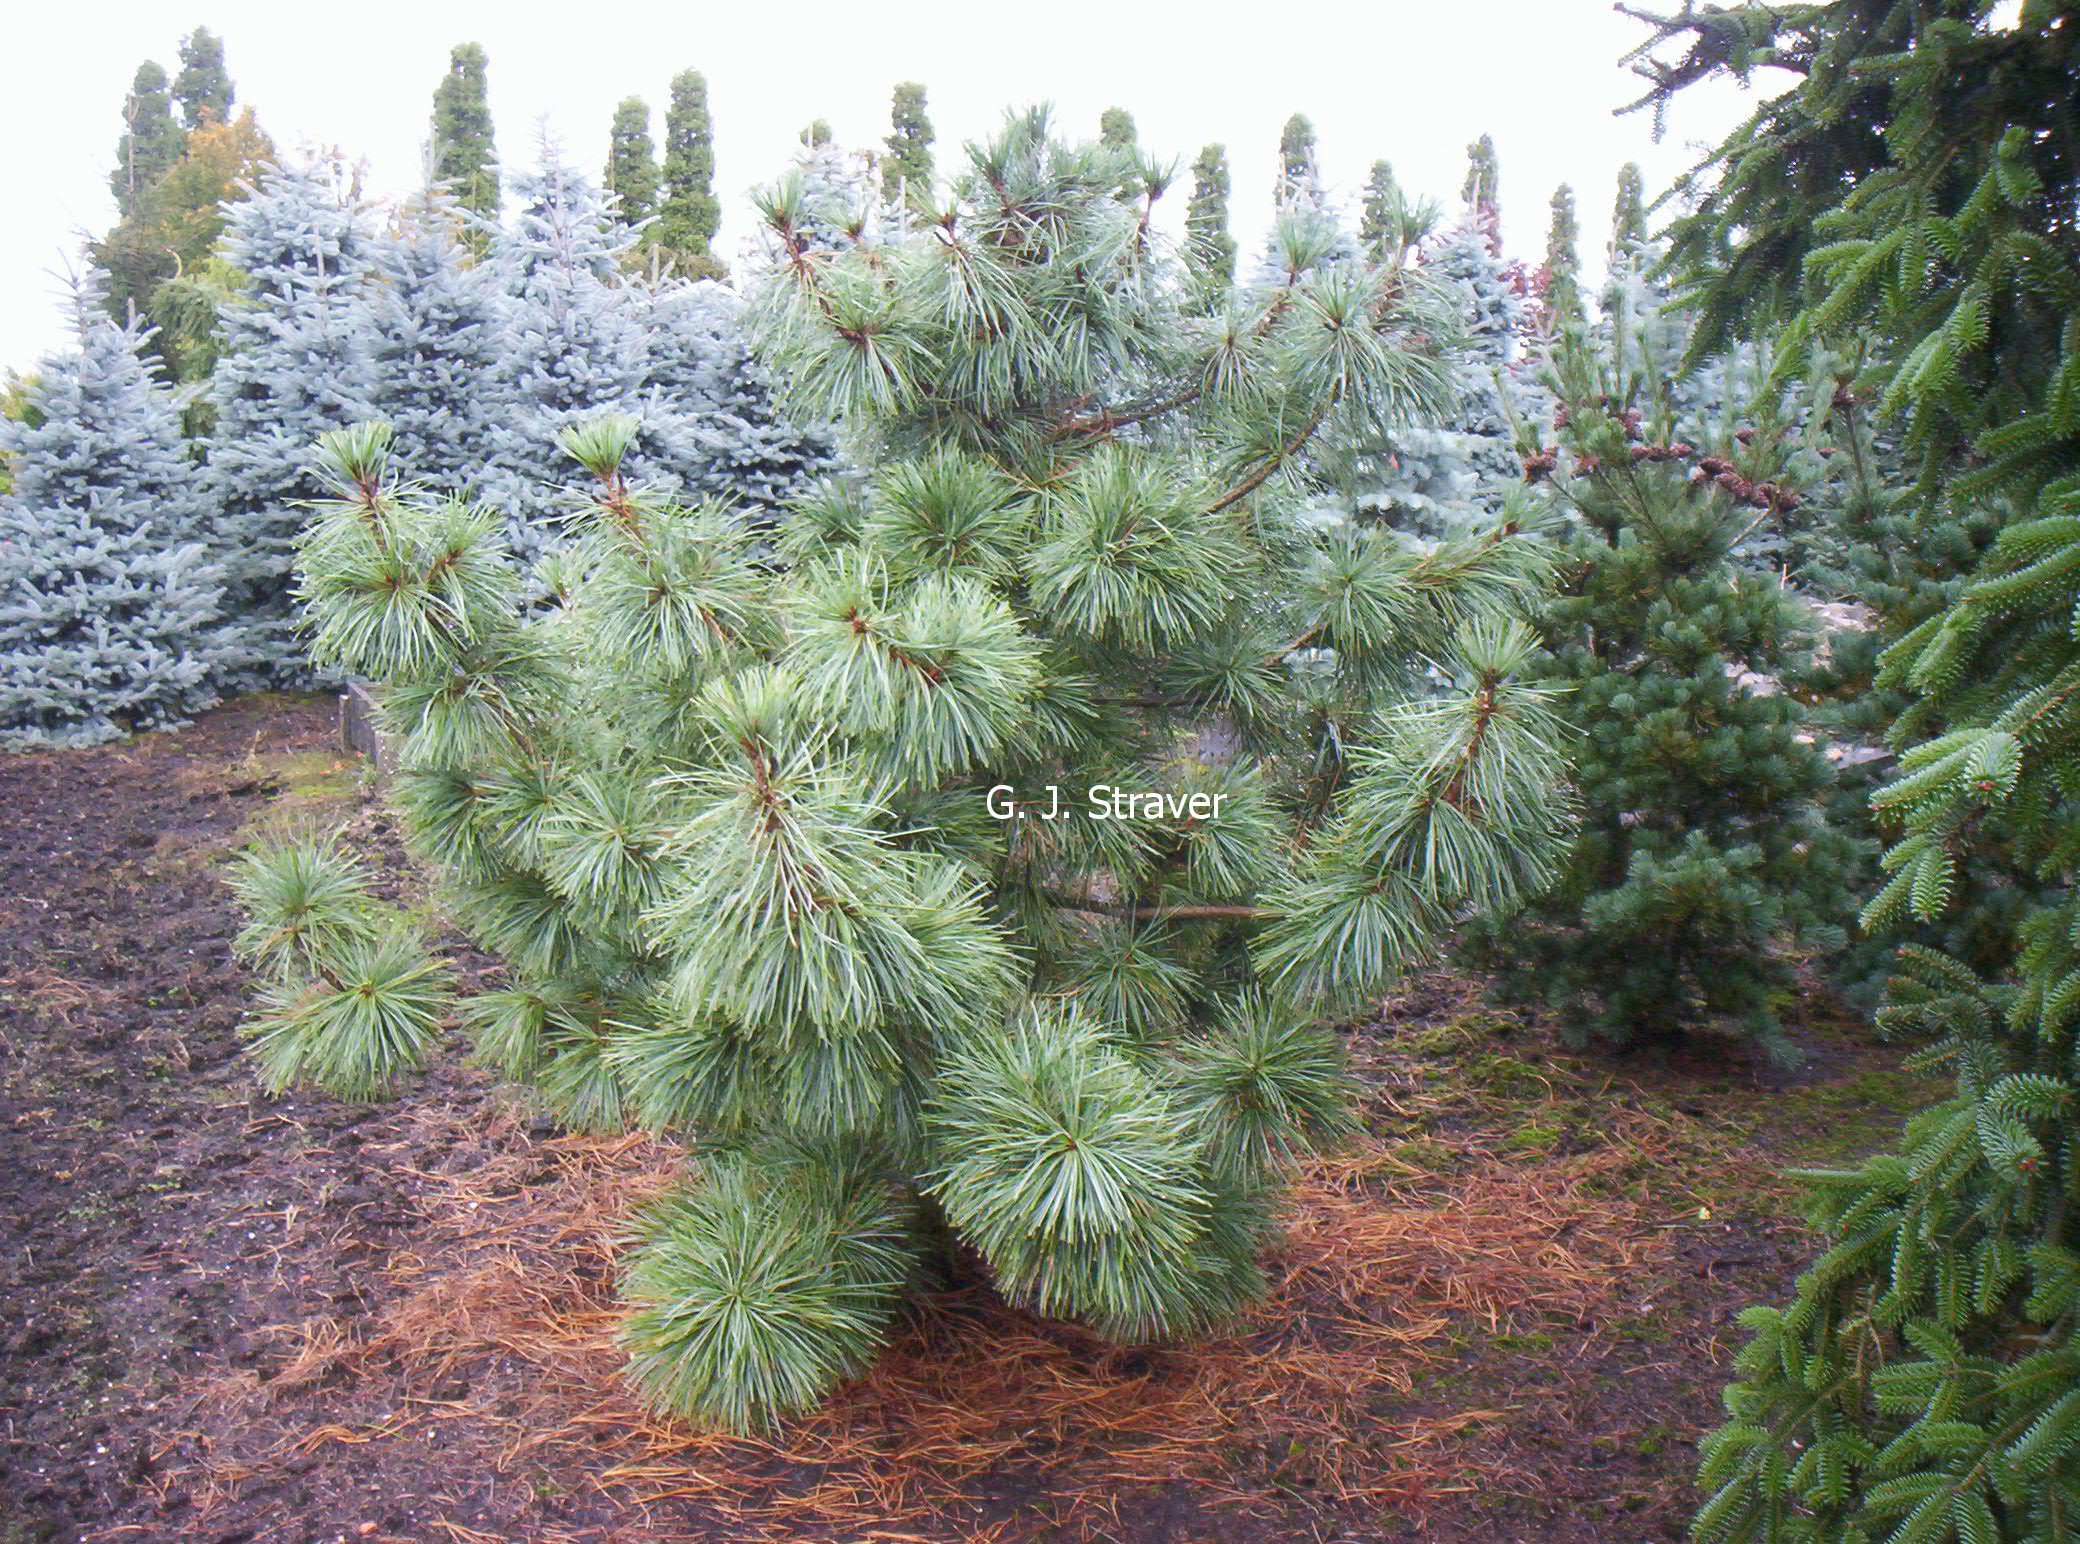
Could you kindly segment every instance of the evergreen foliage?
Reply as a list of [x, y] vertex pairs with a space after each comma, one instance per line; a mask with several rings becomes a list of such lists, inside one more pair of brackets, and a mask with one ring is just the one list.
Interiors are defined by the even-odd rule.
[[250, 921], [234, 941], [235, 952], [260, 972], [264, 983], [260, 1010], [241, 1028], [271, 1090], [319, 1082], [344, 1097], [366, 1099], [386, 1091], [402, 1070], [420, 1065], [453, 1005], [451, 972], [427, 956], [421, 934], [404, 915], [375, 897], [367, 868], [331, 841], [307, 838], [241, 855], [231, 874], [231, 889]]
[[893, 88], [891, 111], [891, 131], [885, 140], [886, 152], [882, 162], [882, 191], [884, 202], [895, 206], [915, 201], [928, 203], [934, 183], [933, 127], [926, 113], [925, 86], [916, 82], [901, 82]]
[[1132, 150], [1138, 146], [1138, 131], [1132, 114], [1124, 108], [1113, 106], [1103, 110], [1100, 122], [1100, 143], [1117, 150]]
[[1485, 134], [1468, 147], [1469, 165], [1460, 193], [1461, 202], [1475, 209], [1496, 233], [1497, 247], [1499, 252], [1499, 164], [1492, 136]]
[[1543, 651], [1532, 668], [1573, 728], [1584, 828], [1560, 882], [1507, 927], [1477, 926], [1468, 937], [1474, 957], [1505, 965], [1504, 994], [1543, 997], [1581, 1036], [1592, 1033], [1617, 1045], [1680, 1039], [1687, 1027], [1730, 1014], [1783, 1060], [1796, 1055], [1782, 1037], [1771, 999], [1792, 983], [1786, 945], [1802, 938], [1826, 950], [1840, 947], [1852, 845], [1823, 819], [1833, 776], [1796, 699], [1755, 679], [1803, 669], [1811, 639], [1805, 613], [1770, 576], [1734, 563], [1731, 552], [1756, 513], [1791, 496], [1780, 484], [1754, 485], [1728, 463], [1679, 438], [1669, 372], [1674, 353], [1620, 327], [1600, 351], [1575, 327], [1555, 360], [1561, 445], [1527, 458], [1526, 468], [1567, 512], [1561, 593], [1538, 620]]
[[[1804, 576], [1810, 590], [1845, 597], [1864, 608], [1868, 627], [1843, 630], [1830, 639], [1826, 658], [1797, 688], [1820, 705], [1817, 716], [1832, 740], [1856, 756], [1839, 769], [1832, 821], [1840, 828], [1875, 840], [1886, 832], [1871, 806], [1871, 796], [1898, 768], [1886, 745], [1892, 724], [1915, 699], [1900, 683], [1879, 686], [1884, 650], [1947, 608], [1999, 530], [1998, 511], [1969, 506], [1921, 510], [1901, 486], [1894, 439], [1877, 431], [1868, 403], [1853, 392], [1854, 360], [1817, 355], [1815, 419], [1831, 475], [1812, 492], [1830, 540]], [[1862, 930], [1836, 972], [1852, 1001], [1875, 1013], [1899, 945], [1906, 941], [1938, 949], [1987, 977], [2011, 967], [2021, 944], [2016, 930], [2045, 887], [2007, 843], [1982, 843], [1961, 856], [1962, 886], [1974, 902], [1932, 919], [1896, 918], [1876, 930]], [[1859, 877], [1863, 894], [1883, 883], [1874, 860]]]
[[94, 744], [132, 730], [168, 726], [211, 704], [221, 589], [205, 546], [210, 524], [173, 400], [151, 380], [139, 353], [142, 335], [115, 327], [92, 280], [73, 296], [79, 347], [44, 361], [19, 414], [0, 418], [0, 460], [15, 467], [15, 486], [0, 498], [0, 747]]
[[646, 377], [648, 399], [643, 434], [646, 455], [639, 464], [649, 467], [647, 485], [655, 492], [668, 490], [683, 502], [710, 500], [730, 508], [753, 528], [776, 525], [782, 510], [839, 467], [837, 451], [826, 432], [794, 423], [779, 407], [766, 372], [751, 352], [740, 298], [717, 284], [669, 284], [645, 296], [650, 324]]
[[172, 96], [180, 106], [183, 128], [190, 135], [208, 123], [223, 124], [230, 121], [230, 109], [235, 98], [234, 85], [227, 72], [222, 41], [207, 29], [200, 27], [182, 39], [178, 49], [182, 67], [172, 83]]
[[1643, 187], [1643, 174], [1637, 163], [1628, 162], [1620, 170], [1614, 202], [1611, 233], [1606, 259], [1614, 265], [1623, 254], [1643, 249], [1649, 238]]
[[1316, 134], [1311, 119], [1297, 112], [1288, 119], [1282, 130], [1280, 144], [1280, 172], [1276, 194], [1277, 203], [1282, 210], [1301, 197], [1320, 192], [1321, 182], [1316, 147]]
[[147, 346], [161, 358], [165, 375], [178, 382], [206, 380], [215, 362], [217, 313], [234, 287], [234, 272], [217, 252], [228, 205], [244, 198], [251, 183], [276, 156], [275, 147], [246, 108], [231, 122], [206, 119], [185, 136], [180, 156], [146, 193], [136, 209], [90, 248], [95, 263], [107, 274], [106, 299], [119, 326], [133, 316], [148, 317], [156, 326]]
[[148, 60], [139, 66], [123, 108], [124, 132], [117, 145], [116, 166], [109, 180], [120, 218], [132, 219], [141, 212], [146, 195], [178, 158], [182, 145], [182, 132], [174, 117], [166, 72], [157, 64]]
[[1187, 207], [1184, 261], [1200, 294], [1199, 309], [1214, 310], [1222, 306], [1235, 281], [1237, 247], [1229, 228], [1230, 174], [1224, 145], [1216, 143], [1204, 146], [1193, 166], [1193, 186]]
[[365, 353], [366, 408], [392, 425], [392, 463], [401, 475], [451, 495], [464, 495], [470, 483], [458, 479], [508, 425], [504, 381], [509, 352], [504, 343], [510, 314], [496, 264], [472, 261], [454, 199], [437, 183], [401, 210], [390, 228], [373, 237], [366, 252], [372, 282], [361, 291], [351, 327]]
[[1363, 264], [1364, 256], [1321, 179], [1316, 156], [1314, 129], [1309, 119], [1297, 114], [1286, 123], [1281, 142], [1281, 171], [1275, 187], [1275, 216], [1261, 256], [1250, 279], [1251, 288], [1270, 292], [1289, 285], [1312, 268], [1340, 263]]
[[576, 475], [556, 478], [562, 431], [580, 419], [606, 410], [642, 411], [647, 343], [635, 293], [619, 282], [622, 263], [635, 246], [635, 234], [619, 221], [598, 188], [544, 145], [542, 166], [509, 179], [517, 212], [494, 233], [488, 261], [504, 309], [495, 368], [488, 382], [493, 406], [481, 446], [464, 464], [432, 475], [449, 481], [473, 469], [478, 495], [504, 515], [511, 538], [526, 557], [537, 556], [580, 491]]
[[1400, 265], [1434, 233], [1442, 211], [1436, 202], [1428, 199], [1412, 199], [1403, 191], [1387, 160], [1376, 161], [1369, 173], [1358, 237], [1370, 261]]
[[1538, 278], [1540, 305], [1538, 321], [1541, 332], [1559, 334], [1569, 325], [1585, 323], [1586, 315], [1579, 283], [1578, 229], [1572, 189], [1563, 183], [1553, 193], [1545, 261]]
[[1794, 343], [1875, 345], [1852, 385], [1896, 436], [1925, 519], [1962, 525], [1992, 517], [1999, 533], [1954, 595], [1885, 650], [1877, 685], [1912, 698], [1892, 730], [1902, 763], [1874, 801], [1900, 832], [1863, 920], [1875, 930], [1909, 917], [1947, 926], [1993, 899], [1972, 887], [1981, 859], [2031, 874], [2013, 965], [1989, 977], [1938, 948], [1906, 948], [1881, 1023], [1925, 1042], [1916, 1062], [1955, 1071], [1955, 1094], [1909, 1122], [1899, 1149], [1845, 1172], [1813, 1173], [1814, 1211], [1833, 1239], [1783, 1308], [1750, 1308], [1725, 1425], [1705, 1445], [1698, 1538], [2047, 1544], [2073, 1535], [2080, 1502], [2080, 1286], [2069, 1217], [2080, 1186], [2080, 1028], [2073, 1011], [2080, 901], [2071, 885], [2076, 718], [2071, 709], [2080, 493], [2080, 244], [2070, 213], [2080, 181], [2080, 39], [2065, 6], [1949, 0], [1845, 2], [1778, 8], [1750, 4], [1660, 18], [1638, 58], [1656, 114], [1691, 81], [1781, 65], [1798, 77], [1719, 147], [1694, 211], [1674, 223], [1673, 248], [1694, 275], [1701, 351], [1779, 323]]
[[431, 151], [435, 179], [446, 184], [460, 207], [482, 220], [496, 219], [500, 208], [501, 192], [493, 125], [488, 102], [488, 59], [481, 45], [466, 42], [451, 49], [448, 70], [434, 92], [431, 122]]
[[1512, 419], [1537, 415], [1536, 386], [1520, 379], [1516, 344], [1530, 307], [1510, 272], [1488, 246], [1485, 222], [1469, 208], [1454, 226], [1429, 246], [1413, 281], [1435, 289], [1445, 313], [1436, 342], [1448, 366], [1453, 392], [1444, 411], [1392, 426], [1354, 425], [1349, 435], [1328, 437], [1326, 471], [1341, 493], [1341, 501], [1361, 523], [1382, 525], [1425, 543], [1458, 539], [1498, 517], [1510, 490], [1522, 480]]
[[720, 207], [713, 190], [715, 163], [706, 81], [700, 71], [685, 70], [673, 78], [666, 120], [658, 220], [650, 234], [654, 246], [673, 261], [679, 272], [690, 278], [718, 278], [726, 271], [711, 249], [720, 225]]
[[[441, 373], [467, 370], [485, 341], [472, 320], [488, 286], [496, 314], [488, 373], [478, 381], [474, 408], [450, 434], [453, 459], [437, 464], [432, 446], [412, 443], [413, 398], [394, 402], [381, 382], [372, 410], [397, 424], [392, 467], [456, 495], [468, 489], [504, 515], [510, 544], [528, 559], [559, 543], [561, 525], [585, 497], [586, 475], [558, 449], [566, 429], [605, 410], [629, 413], [641, 428], [623, 468], [660, 496], [721, 498], [762, 521], [835, 462], [826, 437], [794, 426], [775, 411], [765, 376], [749, 356], [737, 303], [715, 285], [669, 278], [632, 284], [620, 272], [635, 239], [593, 185], [549, 154], [543, 168], [513, 179], [518, 213], [497, 235], [483, 275], [462, 270], [453, 251], [440, 260], [451, 275], [427, 293], [421, 349], [442, 356]], [[412, 333], [386, 327], [383, 348]], [[421, 416], [437, 411], [433, 397], [419, 397]], [[852, 191], [865, 207], [864, 169]]]
[[290, 581], [294, 542], [308, 503], [324, 491], [308, 474], [308, 447], [318, 434], [367, 415], [366, 337], [357, 322], [370, 256], [366, 216], [337, 163], [320, 161], [266, 169], [251, 195], [228, 209], [224, 252], [241, 276], [237, 296], [219, 316], [220, 355], [209, 385], [216, 420], [209, 448], [207, 486], [220, 515], [219, 545], [225, 568], [225, 607], [240, 629], [229, 682], [239, 687], [305, 679]]
[[[874, 202], [873, 156], [849, 150], [828, 139], [813, 144], [805, 137], [786, 176], [773, 188], [771, 204], [786, 211], [785, 218], [796, 238], [816, 247], [845, 247], [866, 239], [870, 231], [884, 228], [892, 232], [907, 229], [910, 213], [908, 207]], [[784, 259], [785, 248], [762, 233], [756, 238], [761, 277]]]
[[656, 209], [661, 182], [654, 144], [649, 130], [649, 108], [640, 98], [630, 97], [619, 103], [612, 124], [609, 155], [604, 176], [605, 189], [618, 200], [618, 217], [634, 227], [649, 218]]
[[[1530, 645], [1511, 613], [1546, 583], [1542, 542], [1512, 525], [1435, 553], [1305, 522], [1307, 445], [1339, 416], [1431, 412], [1448, 390], [1419, 290], [1360, 264], [1318, 265], [1220, 321], [1182, 316], [1187, 279], [1117, 190], [1131, 163], [1111, 148], [1059, 144], [1036, 112], [971, 150], [945, 219], [927, 232], [831, 248], [803, 238], [785, 188], [762, 203], [784, 264], [756, 302], [766, 360], [803, 415], [840, 417], [872, 474], [799, 503], [777, 550], [722, 507], [654, 497], [623, 471], [642, 425], [619, 415], [571, 425], [562, 443], [596, 483], [574, 547], [541, 576], [558, 604], [534, 613], [491, 513], [392, 491], [379, 428], [331, 435], [323, 452], [336, 495], [305, 538], [302, 565], [321, 660], [384, 680], [408, 830], [449, 876], [455, 916], [510, 964], [511, 985], [467, 1005], [482, 1054], [534, 1083], [572, 1121], [677, 1129], [704, 1141], [697, 1175], [644, 1217], [623, 1280], [631, 1377], [656, 1406], [737, 1430], [807, 1407], [873, 1357], [905, 1292], [937, 1266], [979, 1271], [1010, 1299], [1134, 1341], [1229, 1318], [1253, 1295], [1285, 1165], [1345, 1126], [1336, 1043], [1315, 1021], [1380, 990], [1465, 912], [1512, 905], [1548, 879], [1566, 832], [1545, 700], [1514, 680]], [[418, 1055], [418, 981], [364, 943], [317, 936], [275, 997], [272, 1068], [370, 1086]], [[1087, 797], [1100, 784], [1185, 800], [1167, 816], [1093, 819]], [[399, 1002], [404, 1029], [332, 1013], [355, 981]], [[290, 909], [255, 894], [258, 936], [281, 934]], [[1053, 787], [1069, 814], [1042, 820]]]

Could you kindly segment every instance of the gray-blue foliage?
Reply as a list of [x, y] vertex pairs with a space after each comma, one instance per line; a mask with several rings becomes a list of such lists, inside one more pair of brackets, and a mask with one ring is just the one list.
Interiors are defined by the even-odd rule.
[[0, 452], [14, 464], [14, 492], [0, 501], [0, 747], [92, 744], [133, 730], [173, 725], [216, 700], [212, 682], [222, 648], [220, 575], [209, 559], [210, 512], [181, 432], [178, 404], [150, 375], [138, 352], [146, 335], [116, 327], [91, 278], [73, 296], [79, 346], [43, 361], [24, 419], [0, 421]]
[[224, 252], [244, 276], [244, 292], [219, 317], [222, 351], [209, 388], [217, 416], [208, 459], [208, 485], [219, 514], [218, 540], [226, 571], [228, 608], [241, 626], [225, 684], [237, 689], [306, 679], [291, 577], [294, 541], [321, 489], [308, 472], [310, 448], [319, 434], [370, 415], [364, 285], [371, 262], [369, 220], [336, 161], [315, 161], [267, 168], [248, 199], [228, 205]]

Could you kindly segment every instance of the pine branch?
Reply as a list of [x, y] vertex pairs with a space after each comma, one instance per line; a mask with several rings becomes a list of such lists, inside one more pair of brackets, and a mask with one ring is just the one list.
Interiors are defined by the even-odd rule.
[[1340, 399], [1342, 389], [1340, 384], [1328, 394], [1296, 436], [1265, 461], [1239, 484], [1210, 505], [1206, 511], [1208, 515], [1219, 514], [1253, 493], [1272, 477], [1282, 466], [1302, 449], [1320, 428], [1329, 413]]
[[1172, 904], [1103, 901], [1085, 897], [1075, 897], [1054, 891], [1042, 891], [1042, 898], [1059, 909], [1139, 921], [1184, 920], [1255, 920], [1265, 914], [1260, 907], [1246, 904]]

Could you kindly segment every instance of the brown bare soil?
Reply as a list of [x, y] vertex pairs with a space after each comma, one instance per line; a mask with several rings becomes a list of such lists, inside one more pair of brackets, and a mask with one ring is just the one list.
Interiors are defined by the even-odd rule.
[[1173, 1348], [1123, 1351], [1010, 1310], [979, 1289], [924, 1304], [868, 1378], [767, 1441], [719, 1439], [648, 1419], [619, 1386], [612, 1340], [614, 1239], [629, 1210], [673, 1179], [678, 1153], [643, 1136], [565, 1136], [452, 1050], [397, 1102], [371, 1106], [259, 1091], [237, 1048], [246, 983], [228, 955], [236, 922], [216, 869], [247, 832], [285, 815], [343, 820], [408, 902], [420, 893], [388, 821], [334, 745], [331, 702], [269, 699], [227, 705], [188, 730], [98, 749], [0, 760], [0, 1213], [11, 1233], [0, 1261], [0, 1544], [31, 1540], [240, 1541], [983, 1541], [1649, 1541], [1682, 1537], [1696, 1436], [1713, 1422], [1740, 1306], [1780, 1296], [1809, 1248], [1780, 1169], [1875, 1146], [1924, 1092], [1817, 992], [1793, 1008], [1812, 1062], [1790, 1079], [1707, 1037], [1685, 1055], [1631, 1065], [1563, 1051], [1545, 1028], [1482, 1007], [1469, 982], [1423, 978], [1349, 1036], [1368, 1094], [1368, 1134], [1303, 1175], [1268, 1301], [1228, 1334]]

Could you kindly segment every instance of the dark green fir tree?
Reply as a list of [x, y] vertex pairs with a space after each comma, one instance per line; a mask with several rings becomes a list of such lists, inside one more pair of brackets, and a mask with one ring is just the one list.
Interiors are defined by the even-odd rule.
[[1880, 1023], [1920, 1044], [1916, 1064], [1955, 1073], [1954, 1093], [1908, 1122], [1897, 1149], [1847, 1169], [1806, 1174], [1828, 1245], [1781, 1306], [1748, 1309], [1724, 1426], [1704, 1446], [1701, 1541], [2054, 1544], [2080, 1534], [2080, 1254], [2073, 1221], [2080, 1192], [2080, 807], [2080, 648], [2073, 621], [2080, 594], [2080, 230], [2071, 216], [2080, 187], [2080, 38], [2069, 6], [2033, 0], [1837, 0], [1793, 7], [1746, 4], [1662, 16], [1635, 57], [1657, 117], [1691, 83], [1721, 76], [1791, 79], [1722, 144], [1694, 180], [1695, 209], [1672, 224], [1674, 257], [1692, 279], [1700, 351], [1760, 332], [1862, 358], [1847, 386], [1897, 444], [1915, 517], [1936, 527], [1992, 518], [1999, 531], [1959, 584], [1883, 652], [1875, 686], [1908, 698], [1890, 733], [1902, 760], [1874, 802], [1897, 836], [1863, 921], [1875, 931], [1905, 919], [1953, 928], [1966, 913], [2018, 900], [1981, 889], [1985, 869], [2028, 874], [2012, 963], [1984, 972], [1969, 957], [1925, 945], [1904, 949]]
[[1297, 112], [1288, 119], [1282, 130], [1279, 150], [1280, 172], [1277, 187], [1277, 200], [1281, 209], [1296, 196], [1320, 186], [1315, 129], [1310, 118]]
[[1492, 136], [1484, 133], [1477, 141], [1468, 146], [1468, 170], [1461, 189], [1461, 201], [1477, 210], [1490, 211], [1499, 209], [1499, 163]]
[[1441, 216], [1441, 207], [1432, 199], [1412, 199], [1400, 185], [1389, 162], [1379, 159], [1371, 168], [1362, 205], [1359, 240], [1370, 260], [1395, 266], [1406, 262], [1410, 253], [1433, 233]]
[[1624, 254], [1643, 251], [1649, 236], [1644, 195], [1643, 174], [1638, 164], [1628, 162], [1620, 169], [1614, 201], [1610, 241], [1607, 250], [1607, 260], [1614, 263]]

